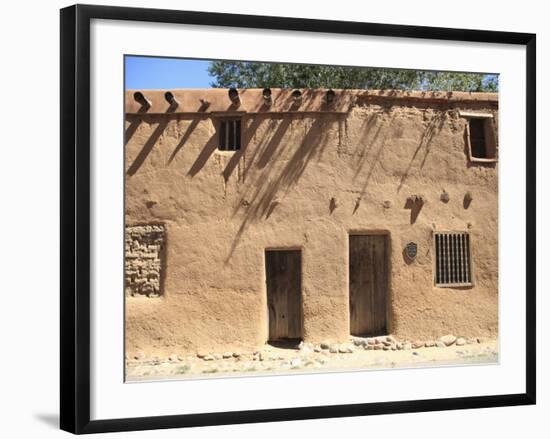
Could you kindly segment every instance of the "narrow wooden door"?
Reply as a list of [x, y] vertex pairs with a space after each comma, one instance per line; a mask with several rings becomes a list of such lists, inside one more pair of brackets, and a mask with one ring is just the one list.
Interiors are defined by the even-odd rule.
[[386, 314], [386, 303], [388, 291], [388, 235], [375, 234], [377, 235], [349, 235], [349, 287], [350, 309], [350, 334], [359, 336], [386, 334], [387, 327]]
[[302, 339], [302, 309], [301, 286], [301, 252], [297, 250], [287, 251], [266, 251], [266, 272], [267, 294], [269, 314], [269, 340], [296, 339]]

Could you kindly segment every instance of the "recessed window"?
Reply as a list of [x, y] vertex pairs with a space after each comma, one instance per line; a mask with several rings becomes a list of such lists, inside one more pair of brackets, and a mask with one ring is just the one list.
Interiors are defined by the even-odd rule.
[[493, 162], [497, 161], [497, 144], [493, 121], [493, 116], [489, 114], [462, 113], [467, 119], [466, 138], [469, 155], [469, 159], [474, 162]]
[[241, 141], [241, 119], [221, 119], [219, 127], [219, 150], [228, 151], [235, 151], [240, 149]]
[[435, 285], [438, 287], [451, 287], [472, 286], [471, 250], [470, 236], [468, 232], [438, 232], [434, 234], [435, 246]]

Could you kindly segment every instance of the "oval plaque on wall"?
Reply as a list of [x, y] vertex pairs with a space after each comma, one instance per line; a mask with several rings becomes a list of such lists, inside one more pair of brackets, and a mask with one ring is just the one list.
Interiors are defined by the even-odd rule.
[[417, 244], [414, 242], [409, 242], [406, 246], [405, 251], [408, 258], [412, 260], [416, 258], [417, 254]]

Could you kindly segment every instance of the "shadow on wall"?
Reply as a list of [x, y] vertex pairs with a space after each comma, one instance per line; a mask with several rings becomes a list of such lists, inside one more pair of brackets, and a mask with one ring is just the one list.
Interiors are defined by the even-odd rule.
[[408, 197], [404, 207], [406, 209], [410, 209], [410, 223], [411, 225], [415, 223], [419, 214], [422, 209], [424, 205], [424, 201], [421, 199], [414, 199], [410, 197]]
[[[242, 181], [250, 175], [254, 175], [254, 181], [245, 187], [241, 202], [234, 210], [233, 218], [244, 209], [244, 217], [233, 242], [226, 261], [230, 259], [244, 232], [250, 223], [261, 219], [269, 218], [288, 191], [300, 178], [311, 160], [320, 157], [328, 143], [327, 125], [338, 122], [331, 120], [331, 115], [320, 115], [314, 119], [290, 157], [281, 167], [268, 166], [274, 156], [281, 157], [290, 147], [289, 142], [281, 142], [292, 126], [293, 116], [288, 114], [277, 115], [256, 116], [243, 131], [241, 149], [233, 154], [223, 172], [224, 180], [228, 180], [243, 157], [247, 157]], [[395, 114], [384, 118], [384, 113], [372, 113], [366, 117], [360, 128], [357, 143], [359, 151], [351, 153], [357, 163], [354, 175], [354, 181], [364, 178], [354, 212], [358, 209], [362, 198], [367, 191], [373, 173], [382, 156]], [[420, 166], [422, 170], [430, 151], [430, 146], [435, 135], [442, 129], [447, 115], [443, 112], [434, 114], [427, 125], [405, 171], [401, 177], [397, 191], [398, 193], [408, 177], [420, 150], [425, 149]], [[128, 176], [134, 175], [149, 155], [171, 119], [167, 116], [151, 134], [127, 171]], [[205, 165], [218, 146], [218, 132], [216, 131], [205, 144], [186, 174], [193, 178]], [[171, 163], [182, 150], [196, 128], [205, 118], [192, 120], [169, 158], [167, 164]], [[262, 122], [268, 122], [268, 128], [261, 138], [255, 141], [256, 146], [250, 154], [246, 153]], [[142, 120], [142, 115], [132, 120], [126, 130], [126, 143], [132, 137]], [[411, 209], [411, 225], [415, 222], [422, 206], [404, 206]], [[257, 172], [249, 173], [253, 166]], [[305, 119], [297, 119], [300, 124]], [[385, 109], [386, 116], [390, 109]]]
[[130, 123], [129, 124], [125, 130], [124, 139], [124, 144], [126, 145], [133, 136], [141, 124], [142, 120], [140, 116], [134, 115], [128, 115], [127, 118], [128, 119]]
[[401, 177], [400, 182], [396, 191], [399, 193], [409, 175], [414, 162], [420, 151], [424, 148], [425, 149], [420, 166], [422, 170], [424, 166], [430, 151], [433, 138], [443, 129], [447, 116], [445, 112], [438, 112], [429, 121], [423, 133], [419, 143], [405, 171]]
[[40, 414], [35, 414], [33, 415], [35, 419], [41, 422], [47, 427], [59, 431], [60, 425], [60, 421], [59, 416], [58, 414], [50, 413], [38, 413]]
[[[253, 118], [250, 124], [243, 131], [242, 135], [241, 146], [239, 150], [235, 152], [227, 164], [223, 172], [223, 174], [226, 184], [241, 159], [245, 154], [249, 145], [262, 121], [266, 119], [258, 116]], [[243, 174], [243, 181], [246, 175], [246, 170]]]
[[170, 120], [169, 118], [164, 118], [158, 125], [155, 129], [151, 136], [148, 138], [143, 147], [134, 160], [130, 166], [127, 171], [127, 176], [133, 176], [137, 172], [152, 150], [162, 134], [166, 128]]
[[[267, 134], [269, 141], [261, 141], [253, 156], [249, 162], [249, 166], [256, 166], [260, 171], [257, 175], [253, 184], [249, 185], [243, 195], [241, 204], [235, 208], [233, 216], [237, 215], [243, 206], [245, 210], [243, 219], [240, 227], [236, 234], [226, 261], [230, 259], [239, 241], [249, 224], [262, 218], [268, 218], [273, 212], [290, 187], [294, 185], [300, 178], [311, 160], [321, 155], [327, 144], [326, 123], [326, 116], [322, 115], [315, 119], [290, 157], [285, 163], [280, 171], [271, 166], [265, 166], [273, 155], [282, 156], [284, 151], [289, 148], [289, 144], [281, 142], [286, 131], [290, 128], [292, 120], [289, 116], [285, 116], [276, 126], [271, 125], [271, 129]], [[272, 176], [276, 171], [278, 175]]]
[[210, 138], [205, 145], [197, 158], [190, 168], [187, 174], [192, 177], [196, 175], [204, 166], [210, 157], [218, 147], [218, 136], [215, 132]]
[[[168, 117], [159, 122], [157, 127], [144, 144], [142, 148], [127, 170], [127, 175], [132, 176], [137, 172], [155, 146], [170, 122], [173, 118]], [[187, 174], [192, 177], [201, 170], [217, 147], [218, 137], [217, 131], [211, 137], [204, 146], [198, 157], [190, 168]], [[189, 125], [171, 154], [167, 162], [167, 166], [171, 164], [177, 155], [184, 147], [199, 124], [207, 118], [194, 118]], [[127, 144], [144, 120], [144, 116], [129, 115], [130, 122], [125, 132], [125, 145]], [[244, 147], [233, 156], [224, 172], [224, 176], [227, 180], [238, 163], [246, 148], [247, 141]], [[251, 126], [252, 131], [258, 127]]]
[[203, 119], [195, 118], [197, 119], [192, 120], [182, 137], [177, 146], [175, 147], [168, 160], [168, 164], [170, 164], [181, 149], [183, 148], [198, 125]]
[[[178, 144], [174, 149], [168, 160], [168, 165], [173, 161], [175, 157], [178, 153], [185, 145], [189, 139], [191, 135], [199, 124], [199, 123], [207, 119], [205, 118], [194, 118], [186, 130]], [[198, 110], [199, 113], [204, 112], [209, 106], [211, 104], [205, 101], [202, 101], [200, 106]]]
[[132, 115], [127, 115], [127, 118], [130, 119], [130, 124], [125, 131], [124, 140], [124, 144], [126, 145], [142, 122], [142, 117], [147, 110], [147, 106], [143, 106], [139, 109], [138, 114]]
[[[379, 138], [383, 128], [390, 127], [395, 118], [395, 114], [391, 115], [388, 120], [382, 120], [382, 116], [378, 113], [374, 113], [366, 118], [361, 128], [358, 144], [364, 148], [359, 154], [359, 158], [354, 176], [354, 181], [365, 174], [365, 169], [366, 163], [369, 163], [364, 182], [361, 187], [356, 203], [357, 208], [352, 213], [356, 212], [362, 199], [366, 193], [375, 168], [379, 162], [385, 146], [389, 130], [385, 130], [384, 137]], [[375, 125], [379, 126], [371, 133]]]
[[[155, 130], [146, 142], [143, 147], [130, 166], [127, 171], [128, 176], [134, 175], [139, 169], [150, 153], [168, 125], [173, 120], [179, 120], [179, 116], [169, 114], [175, 109], [171, 106], [166, 112], [166, 116], [159, 124]], [[126, 115], [130, 122], [129, 126], [125, 130], [124, 142], [125, 146], [130, 140], [141, 124], [146, 121], [148, 114], [136, 114], [134, 115]], [[178, 152], [183, 148], [198, 125], [205, 118], [194, 118], [183, 135], [180, 141], [172, 153], [168, 161], [168, 165], [172, 162]], [[206, 111], [210, 104], [206, 101], [201, 103], [197, 111], [200, 113]], [[142, 108], [139, 113], [146, 111]]]

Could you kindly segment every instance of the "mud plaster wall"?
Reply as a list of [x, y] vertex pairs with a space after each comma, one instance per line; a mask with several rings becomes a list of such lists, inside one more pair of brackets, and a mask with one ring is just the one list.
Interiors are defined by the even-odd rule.
[[[237, 152], [218, 151], [215, 117], [208, 115], [126, 115], [126, 225], [150, 223], [165, 225], [167, 240], [163, 295], [157, 298], [126, 297], [126, 340], [128, 352], [142, 351], [154, 353], [251, 348], [265, 344], [268, 334], [264, 254], [266, 248], [300, 248], [302, 252], [302, 286], [305, 340], [310, 341], [345, 341], [349, 338], [348, 237], [353, 232], [383, 231], [391, 236], [389, 317], [389, 332], [403, 339], [428, 339], [448, 333], [467, 336], [496, 336], [498, 325], [498, 192], [498, 164], [480, 165], [468, 162], [465, 141], [466, 119], [459, 117], [457, 109], [494, 113], [497, 128], [497, 104], [405, 104], [392, 101], [355, 106], [348, 114], [265, 114], [244, 116], [242, 149]], [[433, 230], [467, 230], [471, 233], [475, 287], [458, 289], [434, 287], [433, 274]], [[418, 257], [410, 263], [402, 252], [409, 241], [418, 243]], [[412, 195], [421, 195], [425, 202], [419, 212], [409, 208], [406, 200]], [[474, 199], [468, 207], [463, 198], [468, 191]], [[449, 202], [439, 200], [443, 190], [449, 194]]]

